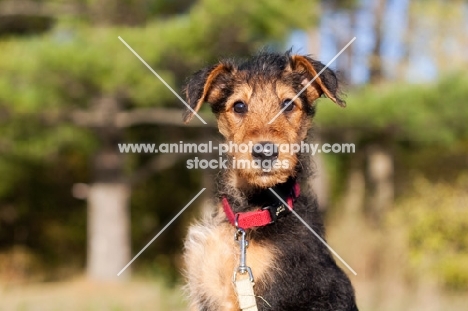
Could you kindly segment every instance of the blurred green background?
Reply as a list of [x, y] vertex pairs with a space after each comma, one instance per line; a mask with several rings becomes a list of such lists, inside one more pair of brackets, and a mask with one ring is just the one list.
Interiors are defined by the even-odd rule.
[[[317, 191], [327, 225], [328, 242], [359, 274], [351, 276], [360, 310], [465, 310], [468, 300], [468, 21], [468, 1], [408, 0], [301, 1], [275, 0], [247, 1], [181, 0], [0, 0], [0, 310], [185, 310], [180, 255], [187, 226], [212, 197], [214, 171], [186, 170], [185, 160], [195, 155], [120, 154], [117, 144], [220, 140], [207, 109], [201, 113], [210, 124], [205, 126], [195, 118], [189, 127], [181, 124], [182, 103], [118, 40], [120, 36], [181, 95], [184, 81], [191, 73], [224, 57], [247, 57], [263, 49], [310, 54], [326, 63], [356, 35], [357, 40], [330, 66], [339, 72], [349, 106], [343, 110], [321, 99], [315, 121], [315, 140], [323, 142], [356, 143], [356, 154], [323, 154], [315, 158], [318, 174], [309, 184]], [[150, 241], [203, 186], [209, 189], [118, 278], [118, 271]]]

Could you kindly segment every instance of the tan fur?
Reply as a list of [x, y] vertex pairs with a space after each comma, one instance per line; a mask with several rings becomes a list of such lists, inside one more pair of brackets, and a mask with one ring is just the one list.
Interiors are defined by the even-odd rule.
[[[235, 228], [226, 221], [226, 217], [220, 206], [217, 216], [205, 215], [202, 221], [191, 226], [186, 240], [184, 257], [186, 266], [186, 275], [188, 282], [188, 291], [191, 296], [191, 310], [198, 310], [202, 303], [220, 311], [238, 311], [239, 307], [232, 280], [233, 272], [239, 264], [239, 245], [234, 240]], [[262, 81], [255, 84], [240, 83], [235, 86], [233, 93], [226, 101], [226, 113], [219, 114], [218, 123], [219, 130], [227, 140], [238, 144], [263, 141], [271, 141], [277, 144], [300, 143], [306, 137], [310, 122], [298, 99], [293, 103], [294, 109], [286, 115], [282, 114], [270, 125], [266, 125], [281, 109], [279, 103], [295, 97], [296, 91], [290, 86], [279, 81], [272, 83], [266, 83]], [[288, 177], [294, 175], [294, 169], [298, 160], [296, 156], [288, 153], [280, 153], [278, 160], [289, 160], [290, 166], [286, 169], [275, 170], [270, 176], [259, 178], [259, 171], [254, 169], [230, 170], [225, 181], [233, 185], [232, 189], [241, 189], [248, 190], [254, 184], [264, 187], [286, 181]], [[264, 245], [250, 240], [247, 252], [247, 263], [252, 269], [256, 283], [254, 290], [258, 292], [274, 275], [278, 276], [281, 272], [277, 270], [274, 259], [279, 255], [274, 245]], [[204, 96], [208, 102], [214, 102], [219, 94], [219, 90], [211, 83], [223, 68], [218, 66], [210, 75], [204, 87]], [[233, 112], [232, 107], [238, 100], [248, 104], [249, 113], [242, 117]], [[253, 160], [250, 150], [246, 153], [236, 152], [229, 154], [237, 159]], [[199, 100], [195, 109], [197, 112], [203, 101]], [[241, 72], [237, 72], [239, 80], [244, 80]], [[316, 90], [314, 95], [317, 99], [319, 95]], [[233, 193], [233, 198], [238, 195]]]
[[[207, 97], [209, 93], [210, 92], [214, 81], [218, 75], [226, 71], [225, 65], [224, 64], [220, 64], [214, 68], [210, 73], [208, 76], [204, 86], [202, 95], [196, 104], [195, 108], [193, 110], [196, 112], [198, 112], [202, 105], [207, 99]], [[193, 117], [193, 112], [191, 112], [184, 121], [186, 123], [190, 122], [190, 121]]]
[[[309, 61], [305, 57], [298, 55], [294, 55], [296, 56], [292, 56], [293, 63], [295, 67], [294, 70], [302, 69], [309, 73], [311, 79], [316, 78], [311, 86], [312, 88], [309, 87], [308, 92], [312, 90], [320, 95], [323, 93], [334, 102], [343, 107], [345, 103], [337, 101], [337, 99], [331, 93], [321, 80], [320, 76], [316, 77], [317, 73], [315, 69]], [[305, 83], [306, 84], [310, 82], [310, 80]]]
[[[219, 311], [237, 311], [239, 308], [232, 281], [233, 273], [239, 265], [239, 244], [234, 240], [235, 228], [227, 222], [223, 221], [225, 216], [221, 209], [217, 217], [207, 216], [200, 222], [191, 226], [185, 244], [185, 252], [184, 257], [186, 265], [185, 273], [188, 280], [188, 290], [191, 296], [191, 310], [199, 310], [199, 299], [207, 299], [209, 305], [213, 308], [223, 306]], [[250, 240], [247, 250], [247, 261], [254, 274], [255, 280], [255, 289], [261, 287], [271, 276], [275, 270], [274, 258], [278, 255], [274, 245], [263, 245]]]
[[[232, 95], [228, 99], [226, 103], [226, 113], [220, 114], [218, 121], [219, 130], [228, 141], [239, 144], [252, 142], [254, 144], [260, 141], [271, 141], [277, 144], [299, 144], [306, 137], [310, 122], [303, 110], [298, 99], [293, 103], [294, 107], [292, 111], [278, 116], [272, 124], [267, 124], [281, 109], [280, 103], [286, 100], [294, 98], [296, 91], [290, 86], [279, 81], [275, 83], [259, 83], [253, 86], [246, 83], [236, 85]], [[263, 187], [267, 187], [286, 181], [288, 177], [294, 176], [294, 169], [298, 160], [296, 156], [289, 153], [281, 153], [277, 161], [288, 161], [290, 167], [275, 170], [271, 175], [259, 177], [262, 172], [257, 169], [242, 169], [236, 170], [238, 177], [237, 181], [242, 184], [245, 179], [249, 184]], [[233, 105], [239, 101], [244, 101], [248, 106], [248, 113], [244, 116], [240, 116], [232, 111]], [[230, 155], [239, 160], [253, 161], [251, 152], [235, 152]]]
[[[202, 96], [197, 101], [193, 109], [197, 112], [205, 101], [211, 104], [224, 100], [223, 112], [217, 114], [219, 131], [227, 141], [238, 145], [251, 143], [270, 142], [277, 145], [286, 144], [300, 144], [306, 137], [311, 124], [310, 118], [307, 114], [299, 98], [294, 101], [292, 110], [281, 113], [272, 124], [268, 124], [280, 111], [283, 103], [295, 97], [298, 91], [291, 85], [287, 84], [287, 79], [274, 79], [268, 80], [261, 77], [252, 80], [247, 71], [233, 69], [221, 63], [208, 74], [203, 86]], [[210, 310], [229, 311], [238, 311], [239, 307], [232, 280], [233, 272], [239, 264], [240, 245], [234, 240], [235, 228], [228, 221], [220, 205], [216, 214], [205, 216], [202, 221], [191, 226], [186, 240], [184, 257], [186, 266], [187, 289], [190, 295], [191, 310], [198, 311], [203, 307]], [[257, 187], [264, 189], [286, 181], [291, 177], [295, 177], [299, 159], [296, 154], [280, 151], [276, 161], [289, 161], [289, 167], [275, 169], [270, 172], [265, 172], [257, 168], [239, 169], [229, 169], [221, 182], [231, 185], [226, 190], [231, 199], [241, 198]], [[255, 278], [254, 293], [261, 293], [267, 284], [273, 283], [273, 278], [282, 277], [275, 261], [281, 254], [273, 244], [260, 243], [247, 237], [250, 243], [247, 249], [247, 265], [251, 268]], [[289, 67], [285, 69], [284, 75], [290, 75], [291, 71], [297, 71], [305, 74], [303, 84], [306, 85], [317, 73], [311, 64], [303, 56], [293, 56]], [[306, 89], [307, 104], [313, 105], [314, 101], [324, 93], [335, 102], [338, 101], [325, 86], [319, 77]], [[219, 75], [228, 75], [233, 82], [230, 96], [225, 99], [221, 80]], [[232, 151], [229, 155], [237, 160], [253, 161], [252, 150], [245, 152]], [[245, 103], [248, 109], [248, 113], [236, 113], [233, 108], [238, 101]], [[189, 114], [188, 122], [193, 115]], [[251, 206], [252, 210], [259, 207]]]

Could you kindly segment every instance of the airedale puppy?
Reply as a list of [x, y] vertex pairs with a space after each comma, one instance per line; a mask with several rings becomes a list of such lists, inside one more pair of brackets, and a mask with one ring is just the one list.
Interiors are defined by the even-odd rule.
[[[250, 145], [249, 152], [229, 151], [230, 168], [223, 172], [217, 184], [217, 209], [198, 223], [191, 226], [185, 244], [185, 254], [186, 274], [192, 310], [203, 311], [266, 310], [289, 311], [312, 310], [357, 310], [353, 288], [348, 278], [335, 262], [329, 251], [293, 214], [290, 208], [303, 218], [320, 236], [324, 236], [323, 222], [318, 211], [316, 196], [312, 193], [299, 193], [298, 185], [306, 181], [311, 175], [309, 154], [284, 152], [278, 147], [287, 144], [298, 144], [307, 139], [316, 108], [315, 101], [323, 94], [342, 107], [346, 104], [340, 97], [337, 78], [334, 72], [328, 68], [288, 106], [288, 104], [325, 66], [320, 62], [306, 56], [263, 52], [245, 61], [226, 60], [197, 72], [189, 79], [185, 89], [187, 100], [194, 111], [198, 111], [204, 102], [208, 102], [217, 118], [219, 130], [227, 142]], [[239, 301], [246, 297], [240, 297], [233, 280], [251, 277], [254, 284], [252, 297], [257, 306], [241, 306]], [[245, 160], [253, 163], [257, 160], [278, 164], [267, 168], [257, 165], [235, 168], [234, 161]], [[190, 109], [185, 115], [186, 123], [194, 116]], [[284, 107], [288, 107], [274, 120], [270, 122]], [[269, 188], [283, 198], [278, 199]]]

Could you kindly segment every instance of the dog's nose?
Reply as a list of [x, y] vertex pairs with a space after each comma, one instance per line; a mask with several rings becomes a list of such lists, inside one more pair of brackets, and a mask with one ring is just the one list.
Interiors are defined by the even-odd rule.
[[251, 153], [253, 157], [262, 160], [273, 160], [277, 158], [278, 156], [278, 146], [272, 142], [268, 141], [263, 141], [257, 143], [253, 145], [252, 149], [252, 153]]

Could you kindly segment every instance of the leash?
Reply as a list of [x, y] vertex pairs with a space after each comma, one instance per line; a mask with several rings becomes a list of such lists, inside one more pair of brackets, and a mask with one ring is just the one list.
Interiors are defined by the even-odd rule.
[[[242, 311], [258, 311], [254, 290], [255, 280], [251, 268], [247, 265], [246, 254], [246, 250], [249, 244], [246, 238], [246, 229], [264, 226], [275, 223], [277, 219], [289, 213], [293, 206], [293, 204], [299, 195], [300, 191], [299, 185], [296, 183], [293, 187], [290, 195], [286, 198], [287, 206], [282, 203], [264, 207], [259, 210], [234, 214], [234, 213], [226, 197], [222, 198], [223, 209], [229, 221], [237, 230], [233, 239], [239, 243], [240, 249], [240, 260], [239, 265], [233, 274], [233, 281], [238, 299], [239, 306]], [[245, 275], [244, 278], [240, 276]]]
[[[258, 311], [255, 297], [253, 287], [255, 285], [252, 271], [250, 267], [246, 265], [246, 249], [248, 246], [248, 242], [246, 238], [246, 234], [244, 229], [238, 228], [235, 236], [235, 240], [239, 242], [240, 248], [240, 263], [238, 267], [234, 272], [233, 277], [233, 282], [235, 286], [236, 292], [238, 299], [239, 307], [244, 311]], [[238, 273], [242, 275], [248, 273], [248, 278], [238, 278]]]

